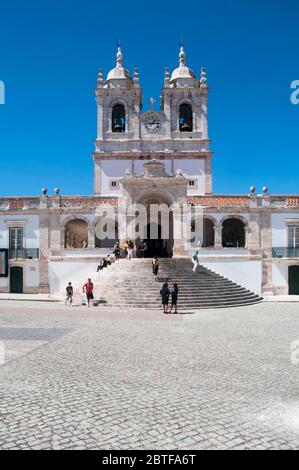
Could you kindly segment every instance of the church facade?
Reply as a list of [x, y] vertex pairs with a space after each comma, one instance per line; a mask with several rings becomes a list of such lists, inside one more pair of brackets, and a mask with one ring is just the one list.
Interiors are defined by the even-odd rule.
[[194, 249], [198, 249], [201, 264], [251, 290], [261, 295], [299, 295], [299, 195], [271, 195], [265, 187], [258, 195], [253, 187], [245, 194], [219, 195], [213, 194], [212, 177], [212, 154], [208, 128], [208, 100], [209, 90], [205, 68], [201, 70], [199, 77], [187, 66], [185, 52], [182, 46], [179, 53], [179, 66], [171, 73], [165, 69], [160, 109], [156, 112], [151, 99], [152, 109], [142, 113], [142, 91], [137, 68], [132, 74], [124, 67], [122, 50], [118, 48], [115, 66], [104, 79], [102, 70], [99, 71], [96, 90], [97, 116], [97, 133], [93, 155], [94, 173], [94, 193], [90, 196], [62, 196], [58, 187], [52, 196], [44, 189], [40, 197], [0, 197], [0, 292], [49, 293], [55, 295], [62, 292], [67, 282], [79, 283], [94, 273], [100, 257], [112, 252], [116, 241], [132, 240], [135, 247], [134, 256], [139, 256], [139, 244], [146, 239], [147, 256], [190, 257]]

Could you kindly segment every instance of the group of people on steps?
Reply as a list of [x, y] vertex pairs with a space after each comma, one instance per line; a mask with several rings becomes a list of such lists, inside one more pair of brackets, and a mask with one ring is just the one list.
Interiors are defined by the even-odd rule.
[[[177, 282], [173, 284], [173, 287], [170, 291], [168, 283], [164, 283], [162, 288], [160, 292], [164, 314], [172, 313], [173, 309], [175, 314], [177, 314], [177, 307], [179, 290]], [[93, 295], [94, 285], [91, 279], [89, 278], [83, 287], [83, 293], [86, 295], [88, 308], [90, 304], [94, 299], [94, 293]], [[74, 293], [72, 284], [73, 283], [69, 282], [66, 288], [66, 296], [65, 305], [69, 305], [72, 306], [73, 302], [73, 297]], [[154, 256], [152, 263], [152, 270], [155, 280], [158, 281], [158, 275], [160, 266], [158, 256]], [[199, 251], [197, 250], [192, 254], [193, 272], [195, 272], [199, 265]], [[132, 257], [134, 245], [128, 243], [126, 248], [128, 252], [128, 259], [130, 260]], [[113, 252], [117, 260], [120, 255], [120, 247], [118, 242], [115, 247]], [[98, 271], [104, 267], [108, 266], [108, 261], [106, 266], [102, 265], [98, 267]]]

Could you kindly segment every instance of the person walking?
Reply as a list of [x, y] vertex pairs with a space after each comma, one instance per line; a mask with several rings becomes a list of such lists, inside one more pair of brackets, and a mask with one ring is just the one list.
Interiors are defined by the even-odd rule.
[[159, 264], [159, 260], [155, 255], [152, 261], [152, 269], [155, 279], [156, 282], [158, 280]]
[[194, 272], [196, 272], [197, 267], [198, 269], [199, 263], [199, 252], [197, 249], [192, 255], [193, 271]]
[[73, 303], [73, 289], [72, 284], [73, 283], [69, 282], [67, 287], [66, 288], [66, 297], [65, 306], [69, 303], [71, 307]]
[[145, 256], [147, 249], [147, 243], [143, 240], [142, 239], [139, 249], [141, 258], [145, 258]]
[[163, 287], [160, 292], [160, 294], [162, 299], [163, 313], [166, 314], [168, 313], [168, 307], [169, 301], [170, 291], [168, 287], [168, 283], [164, 283]]
[[89, 277], [86, 284], [84, 284], [83, 289], [83, 293], [87, 294], [86, 295], [88, 306], [89, 308], [90, 306], [90, 300], [91, 302], [94, 298], [93, 292], [94, 288], [94, 286], [90, 278]]
[[134, 244], [133, 243], [130, 239], [128, 242], [128, 251], [127, 258], [130, 262], [133, 257]]
[[173, 307], [175, 311], [173, 312], [176, 314], [178, 313], [177, 310], [178, 292], [179, 293], [178, 285], [179, 284], [175, 283], [173, 284], [173, 288], [171, 292], [171, 304], [170, 313], [172, 313]]
[[118, 260], [119, 260], [120, 256], [120, 244], [118, 240], [114, 247], [113, 252], [114, 256], [115, 254], [115, 259]]

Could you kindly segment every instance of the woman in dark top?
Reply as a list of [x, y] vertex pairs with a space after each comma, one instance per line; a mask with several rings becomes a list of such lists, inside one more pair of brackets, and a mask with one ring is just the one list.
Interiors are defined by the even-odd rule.
[[170, 291], [168, 287], [168, 283], [165, 283], [163, 286], [163, 287], [160, 292], [162, 298], [163, 312], [163, 313], [167, 314], [168, 312], [168, 305], [169, 301]]
[[170, 313], [172, 313], [172, 310], [174, 307], [175, 311], [174, 313], [177, 314], [177, 307], [178, 293], [179, 291], [178, 286], [175, 282], [173, 285], [173, 290], [171, 292], [171, 304]]

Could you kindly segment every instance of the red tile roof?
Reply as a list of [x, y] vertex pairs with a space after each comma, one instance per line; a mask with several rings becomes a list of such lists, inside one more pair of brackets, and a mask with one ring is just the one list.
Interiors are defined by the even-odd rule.
[[297, 197], [291, 197], [286, 200], [286, 205], [290, 207], [294, 207], [299, 206], [299, 198]]
[[118, 198], [102, 197], [79, 196], [71, 196], [67, 197], [62, 197], [60, 203], [61, 207], [96, 207], [102, 205], [109, 205], [116, 206], [118, 203]]
[[195, 206], [216, 207], [249, 207], [249, 196], [194, 196], [193, 198], [191, 195], [188, 199], [188, 203]]
[[24, 205], [24, 200], [22, 199], [10, 199], [9, 202], [9, 209], [23, 209]]

